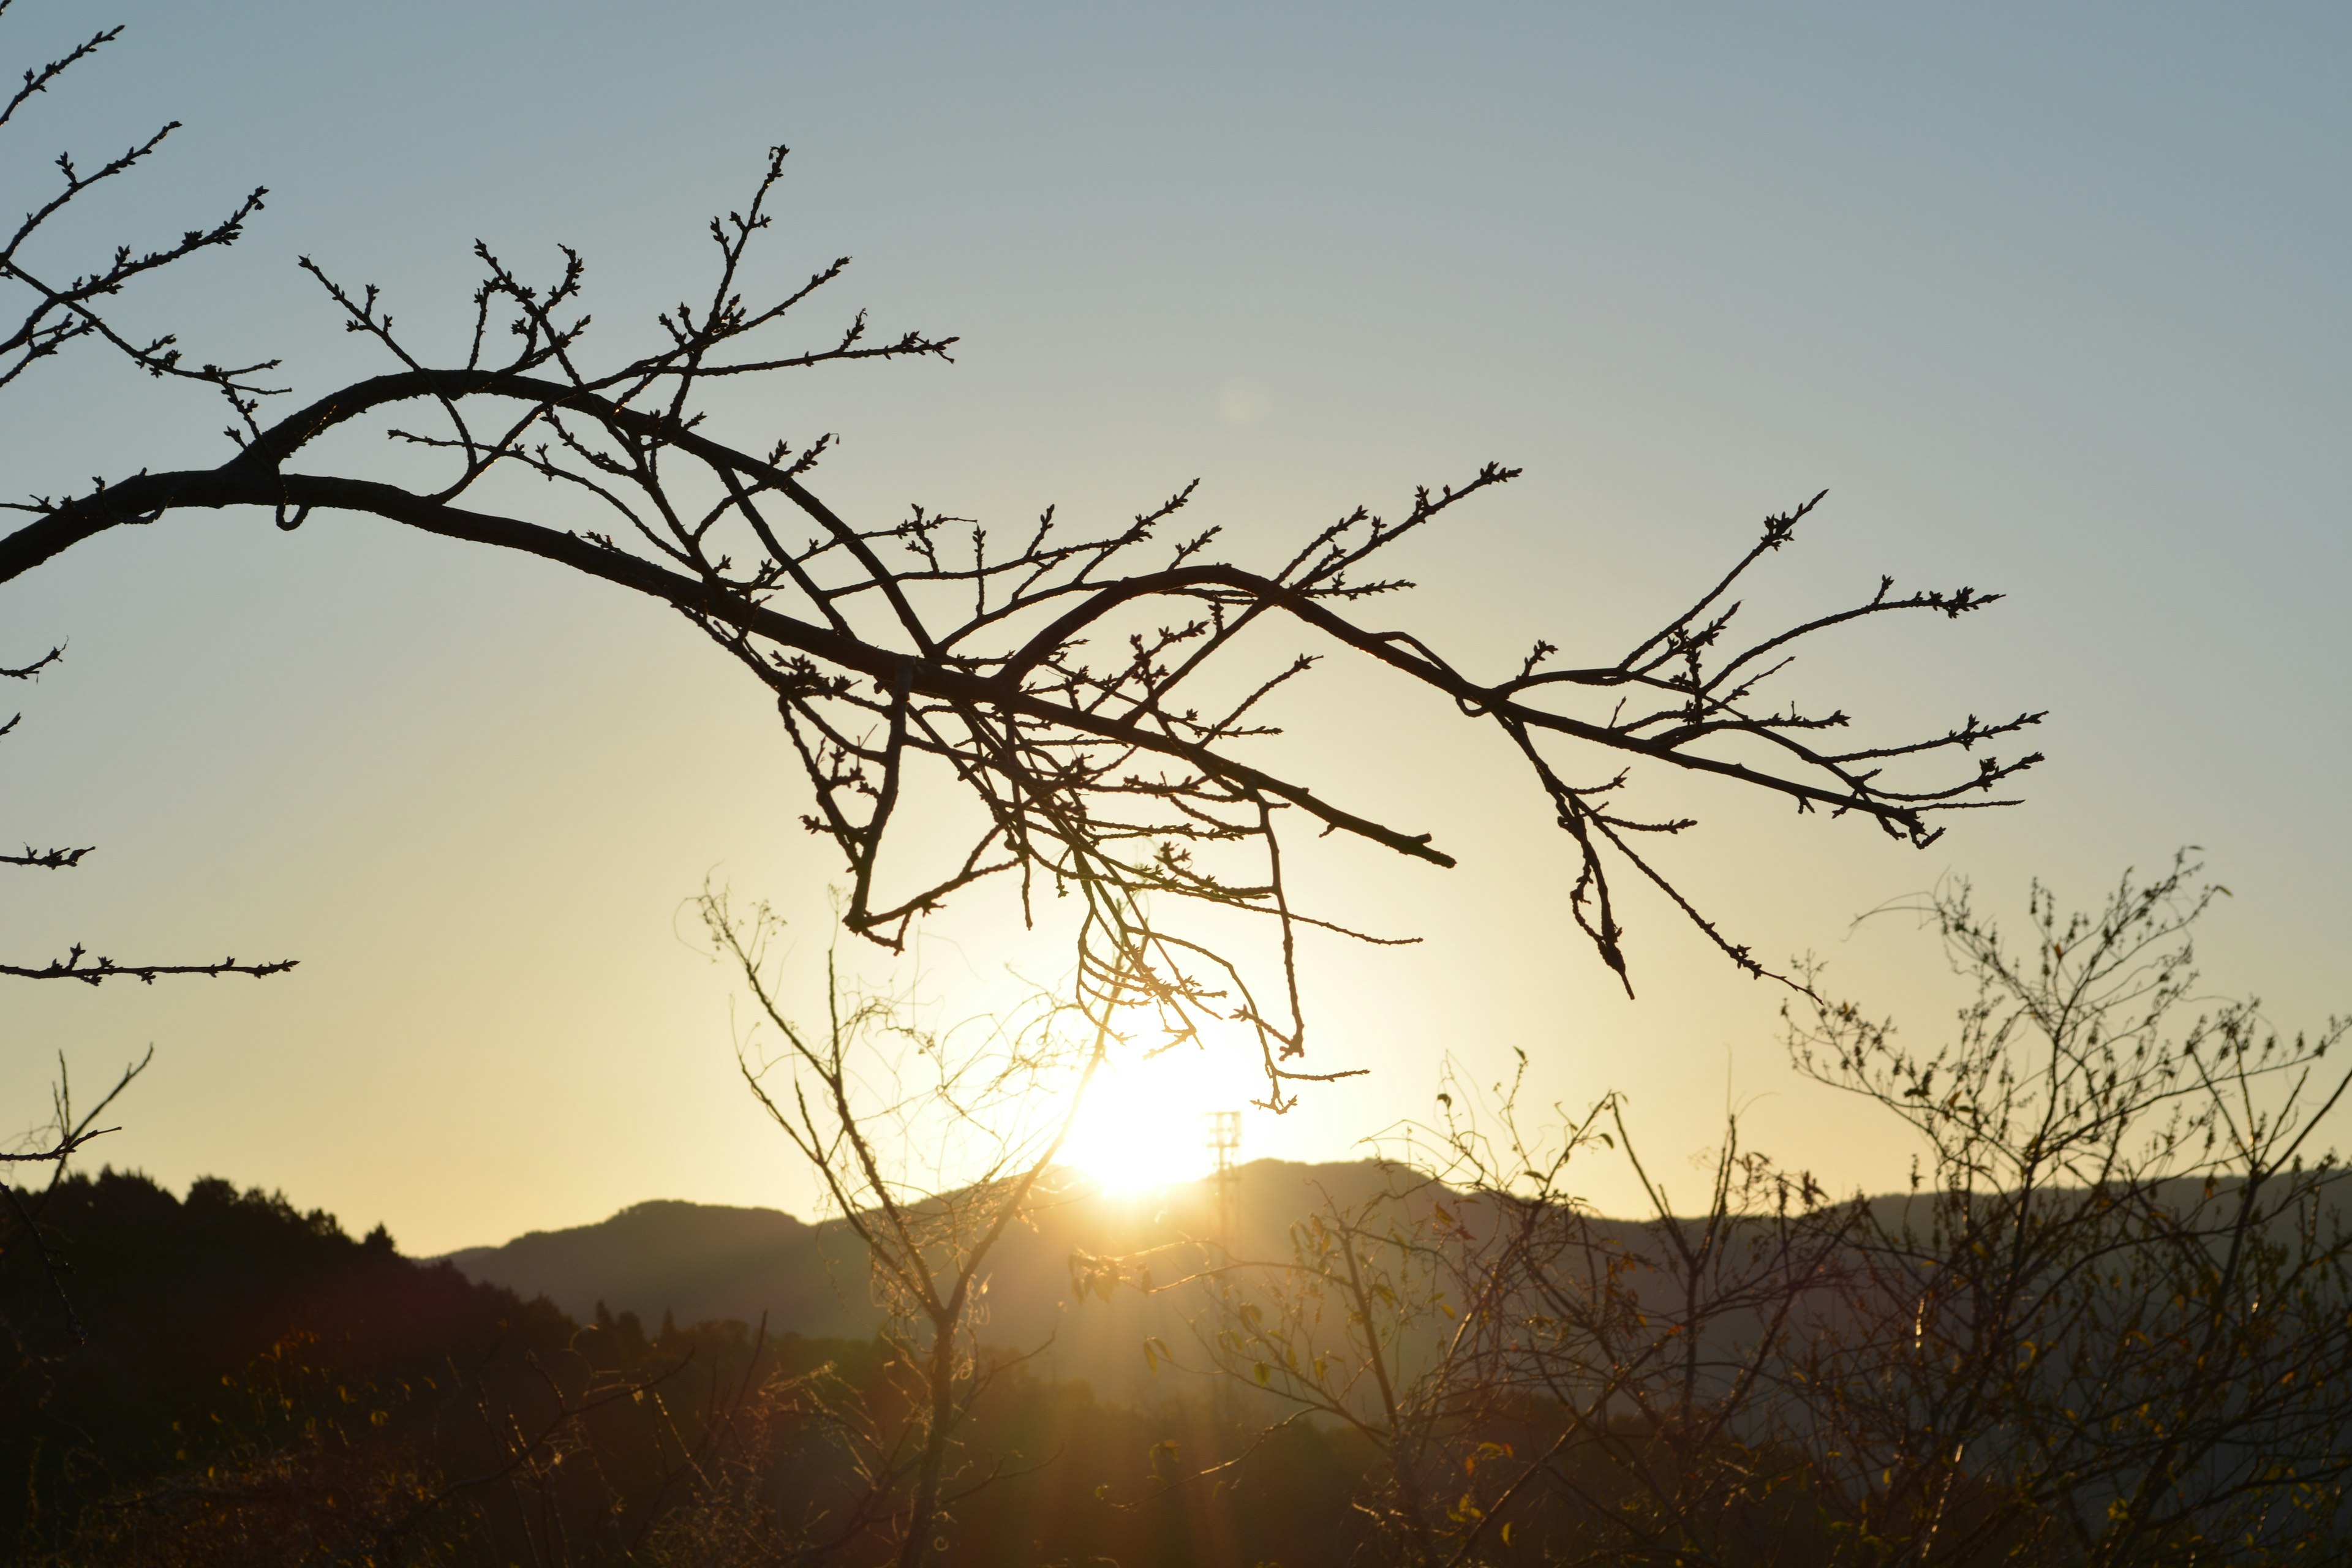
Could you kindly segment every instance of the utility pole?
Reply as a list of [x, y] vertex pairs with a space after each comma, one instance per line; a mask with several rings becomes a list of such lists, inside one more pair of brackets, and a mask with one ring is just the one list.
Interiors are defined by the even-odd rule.
[[1207, 1144], [1214, 1162], [1211, 1178], [1217, 1214], [1217, 1237], [1220, 1247], [1230, 1256], [1238, 1178], [1234, 1159], [1241, 1142], [1241, 1114], [1237, 1110], [1208, 1112], [1209, 1128]]

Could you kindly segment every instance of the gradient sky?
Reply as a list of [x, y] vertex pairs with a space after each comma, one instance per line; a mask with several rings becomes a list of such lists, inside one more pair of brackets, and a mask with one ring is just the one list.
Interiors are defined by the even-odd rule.
[[[1762, 598], [1824, 607], [1897, 578], [2011, 594], [1986, 616], [1854, 637], [1809, 679], [1886, 734], [2048, 706], [2027, 806], [1969, 819], [1927, 853], [1717, 794], [1671, 863], [1761, 953], [1821, 952], [1862, 996], [1934, 1033], [1950, 985], [1926, 938], [1854, 914], [1958, 873], [2013, 908], [2037, 872], [2079, 900], [2194, 842], [2233, 891], [2203, 947], [2216, 989], [2260, 992], [2290, 1026], [2352, 1005], [2347, 575], [2352, 564], [2352, 18], [2340, 7], [800, 6], [769, 4], [20, 4], [0, 25], [13, 70], [117, 15], [129, 34], [7, 135], [6, 199], [26, 202], [60, 147], [100, 155], [169, 117], [187, 122], [164, 163], [102, 214], [127, 237], [177, 233], [259, 182], [274, 194], [247, 238], [131, 302], [205, 357], [279, 354], [305, 396], [375, 368], [293, 267], [296, 255], [387, 288], [403, 323], [445, 345], [463, 317], [473, 238], [537, 265], [562, 240], [587, 252], [593, 308], [620, 342], [702, 279], [700, 223], [742, 198], [770, 142], [794, 148], [770, 279], [856, 256], [813, 331], [866, 304], [880, 324], [961, 333], [954, 365], [850, 366], [769, 387], [745, 414], [793, 437], [842, 433], [818, 489], [861, 520], [923, 503], [983, 518], [1123, 517], [1191, 479], [1244, 552], [1501, 458], [1528, 471], [1416, 560], [1422, 624], [1477, 668], [1514, 659], [1536, 636], [1598, 655], [1684, 603], [1773, 510], [1832, 491]], [[79, 939], [121, 956], [299, 955], [286, 980], [0, 992], [0, 1120], [35, 1121], [57, 1050], [85, 1086], [153, 1041], [158, 1058], [104, 1153], [177, 1184], [205, 1172], [277, 1188], [429, 1253], [669, 1196], [810, 1208], [812, 1191], [734, 1080], [730, 984], [689, 942], [680, 906], [710, 875], [792, 910], [812, 985], [834, 862], [795, 826], [804, 801], [760, 693], [672, 615], [549, 566], [337, 517], [282, 536], [262, 516], [183, 516], [112, 535], [0, 592], [8, 658], [71, 640], [0, 753], [8, 837], [102, 846], [79, 872], [10, 880], [0, 940], [22, 962]], [[1787, 1069], [1771, 988], [1738, 979], [1654, 904], [1633, 909], [1636, 1004], [1618, 996], [1561, 907], [1570, 863], [1535, 798], [1488, 741], [1411, 715], [1291, 753], [1464, 858], [1452, 874], [1347, 853], [1313, 861], [1323, 904], [1428, 937], [1408, 952], [1316, 954], [1320, 1063], [1375, 1071], [1245, 1128], [1245, 1152], [1326, 1158], [1426, 1102], [1447, 1055], [1485, 1080], [1526, 1048], [1537, 1095], [1579, 1106], [1615, 1086], [1668, 1170], [1745, 1103], [1751, 1142], [1844, 1184], [1895, 1180], [1904, 1147], [1877, 1121]], [[221, 456], [215, 409], [89, 357], [6, 394], [0, 454], [15, 493]], [[1001, 997], [1006, 962], [1047, 963], [1009, 933], [1010, 905], [971, 898], [893, 974], [939, 1019]], [[1175, 1128], [1253, 1091], [1243, 1058], [1176, 1063], [1117, 1092]], [[1342, 675], [1334, 706], [1378, 697]]]

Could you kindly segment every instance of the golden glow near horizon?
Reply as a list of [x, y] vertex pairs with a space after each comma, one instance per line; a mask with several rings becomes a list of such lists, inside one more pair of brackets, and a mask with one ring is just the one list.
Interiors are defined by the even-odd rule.
[[[1207, 1145], [1209, 1112], [1235, 1109], [1247, 1093], [1247, 1081], [1232, 1070], [1233, 1062], [1210, 1059], [1200, 1051], [1189, 1049], [1104, 1070], [1092, 1087], [1065, 1151], [1063, 1163], [1082, 1173], [1107, 1194], [1144, 1192], [1198, 1179], [1207, 1173], [1213, 1162]], [[1241, 1158], [1249, 1158], [1246, 1142]]]
[[[2087, 7], [2038, 17], [2031, 50], [1996, 7], [1805, 12], [1550, 6], [1365, 8], [1340, 47], [1316, 7], [600, 7], [592, 26], [552, 5], [196, 6], [128, 0], [103, 68], [26, 106], [27, 147], [103, 149], [167, 114], [189, 126], [123, 212], [138, 244], [265, 181], [277, 194], [233, 252], [159, 276], [131, 305], [202, 359], [286, 358], [290, 406], [379, 365], [292, 268], [298, 255], [383, 285], [428, 358], [466, 352], [475, 236], [530, 274], [579, 247], [600, 356], [662, 343], [654, 313], [705, 286], [703, 223], [739, 204], [772, 142], [794, 143], [758, 296], [848, 250], [856, 268], [803, 318], [814, 346], [871, 305], [875, 330], [962, 333], [953, 363], [813, 372], [724, 411], [740, 442], [843, 435], [812, 482], [840, 516], [887, 528], [916, 500], [1019, 538], [1048, 503], [1072, 531], [1118, 524], [1198, 475], [1185, 524], [1260, 567], [1360, 502], [1385, 515], [1490, 457], [1527, 474], [1413, 554], [1396, 614], [1477, 680], [1509, 674], [1539, 636], [1581, 664], [1633, 647], [1770, 512], [1830, 485], [1819, 523], [1769, 569], [1775, 603], [1804, 610], [1875, 580], [2011, 593], [1990, 617], [1851, 642], [1857, 733], [2048, 707], [2025, 807], [1969, 814], [1927, 854], [1704, 784], [1627, 803], [1702, 824], [1653, 847], [1732, 939], [1776, 967], [1801, 952], [1927, 1050], [1957, 1006], [1933, 932], [1853, 917], [1958, 873], [2006, 910], [2038, 875], [2072, 904], [2196, 841], [2239, 895], [2200, 949], [2217, 987], [2262, 993], [2283, 1024], [2343, 1008], [2352, 836], [2329, 831], [2352, 756], [2342, 689], [2352, 471], [2343, 463], [2344, 204], [2322, 202], [2352, 141], [2352, 11], [2169, 9], [2123, 30]], [[803, 832], [800, 768], [761, 689], [667, 609], [574, 573], [352, 516], [281, 532], [263, 511], [185, 514], [58, 557], [0, 594], [0, 666], [67, 642], [66, 660], [0, 706], [9, 843], [98, 845], [85, 867], [8, 879], [0, 953], [32, 964], [79, 941], [127, 958], [299, 957], [267, 984], [8, 988], [0, 1095], [15, 1132], [41, 1115], [62, 1050], [79, 1093], [157, 1049], [88, 1160], [185, 1184], [217, 1173], [435, 1252], [600, 1218], [654, 1196], [822, 1212], [822, 1190], [742, 1088], [732, 1050], [747, 1004], [680, 910], [710, 880], [793, 921], [787, 1011], [820, 1020], [839, 853]], [[1268, 657], [1331, 653], [1249, 759], [1297, 772], [1343, 806], [1434, 834], [1454, 871], [1298, 830], [1284, 845], [1301, 911], [1423, 944], [1375, 948], [1301, 933], [1311, 1070], [1369, 1075], [1308, 1086], [1287, 1115], [1246, 1110], [1241, 1159], [1344, 1160], [1456, 1076], [1485, 1092], [1531, 1060], [1523, 1109], [1538, 1122], [1622, 1090], [1659, 1170], [1717, 1144], [1727, 1100], [1753, 1106], [1742, 1137], [1842, 1189], [1903, 1182], [1906, 1136], [1790, 1070], [1773, 988], [1741, 976], [1663, 900], [1628, 890], [1632, 1002], [1573, 925], [1570, 849], [1522, 766], [1444, 709], [1398, 702], [1372, 663], [1268, 625]], [[64, 355], [10, 399], [0, 444], [18, 494], [228, 455], [215, 405], [95, 353]], [[845, 941], [844, 972], [874, 989], [920, 984], [927, 1028], [987, 1016], [1066, 965], [1067, 902], [992, 879], [929, 918], [908, 961]], [[1234, 1036], [1113, 1074], [1078, 1127], [1072, 1164], [1127, 1188], [1202, 1174], [1205, 1117], [1265, 1091], [1253, 1047]], [[9, 12], [25, 58], [55, 58], [87, 35], [76, 6]], [[517, 502], [557, 528], [605, 528], [595, 509], [532, 483]], [[1606, 1212], [1637, 1212], [1640, 1191], [1604, 1160], [1578, 1181]], [[693, 79], [651, 120], [583, 110]], [[253, 58], [337, 64], [254, 74]]]

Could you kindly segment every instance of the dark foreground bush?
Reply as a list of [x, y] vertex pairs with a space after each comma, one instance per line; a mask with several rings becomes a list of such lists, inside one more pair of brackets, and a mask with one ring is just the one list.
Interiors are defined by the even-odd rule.
[[[0, 1536], [12, 1561], [57, 1564], [702, 1563], [875, 1560], [887, 1550], [890, 1521], [894, 1390], [880, 1344], [770, 1335], [732, 1321], [647, 1331], [631, 1313], [579, 1325], [551, 1307], [397, 1255], [382, 1231], [355, 1241], [331, 1216], [207, 1180], [180, 1200], [143, 1177], [110, 1172], [61, 1184], [44, 1226], [70, 1292], [61, 1299], [28, 1248], [12, 1251], [0, 1301], [14, 1335], [0, 1401]], [[1164, 1489], [1154, 1474], [1235, 1457], [1252, 1432], [1204, 1397], [1149, 1413], [1099, 1404], [1084, 1383], [1048, 1384], [1008, 1365], [990, 1381], [967, 1426], [971, 1451], [950, 1493], [947, 1561], [973, 1563], [1102, 1560], [1163, 1568], [1235, 1561], [1340, 1562], [1365, 1538], [1349, 1503], [1367, 1458], [1360, 1447], [1302, 1425], [1265, 1444], [1223, 1482]]]

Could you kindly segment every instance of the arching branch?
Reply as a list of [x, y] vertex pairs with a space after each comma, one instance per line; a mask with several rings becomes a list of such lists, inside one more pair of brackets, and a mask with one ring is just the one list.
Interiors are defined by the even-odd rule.
[[[784, 163], [773, 149], [750, 206], [710, 226], [719, 266], [709, 305], [661, 316], [663, 348], [600, 370], [586, 359], [582, 259], [569, 249], [552, 283], [531, 287], [486, 249], [465, 362], [437, 368], [396, 331], [379, 289], [345, 288], [306, 258], [334, 310], [398, 363], [273, 422], [247, 417], [234, 455], [214, 469], [133, 472], [84, 493], [22, 504], [27, 521], [0, 542], [0, 582], [110, 529], [191, 509], [265, 508], [288, 529], [322, 512], [358, 513], [534, 556], [673, 605], [769, 688], [815, 800], [806, 826], [835, 843], [853, 888], [845, 924], [893, 948], [919, 918], [982, 880], [1012, 874], [1025, 919], [1043, 890], [1078, 898], [1079, 984], [1102, 1006], [1115, 976], [1179, 1038], [1222, 1019], [1259, 1039], [1276, 1108], [1306, 1071], [1293, 931], [1302, 921], [1275, 838], [1281, 814], [1442, 868], [1454, 863], [1428, 833], [1382, 822], [1284, 761], [1272, 704], [1335, 654], [1370, 659], [1406, 702], [1423, 698], [1499, 731], [1549, 801], [1570, 843], [1569, 903], [1605, 964], [1628, 978], [1612, 865], [1651, 884], [1744, 970], [1767, 973], [1635, 839], [1694, 828], [1625, 810], [1638, 770], [1669, 769], [1789, 799], [1800, 810], [1860, 816], [1914, 846], [1934, 842], [1942, 812], [2006, 803], [2003, 785], [2040, 758], [1981, 755], [1979, 746], [2038, 722], [2038, 712], [1858, 747], [1827, 744], [1850, 717], [1770, 704], [1764, 693], [1803, 646], [1884, 615], [1925, 612], [1952, 620], [1997, 600], [1968, 587], [1899, 594], [1886, 578], [1863, 600], [1736, 642], [1738, 584], [1786, 545], [1822, 497], [1765, 520], [1757, 540], [1710, 589], [1614, 661], [1562, 667], [1549, 637], [1515, 668], [1481, 677], [1393, 615], [1368, 616], [1414, 586], [1386, 565], [1406, 541], [1439, 532], [1460, 505], [1517, 477], [1490, 462], [1456, 487], [1419, 490], [1393, 521], [1360, 509], [1316, 530], [1270, 567], [1216, 551], [1220, 530], [1165, 538], [1194, 489], [1109, 530], [1065, 531], [1052, 511], [1003, 544], [982, 524], [918, 510], [902, 521], [853, 522], [810, 489], [809, 472], [832, 438], [747, 450], [703, 427], [706, 383], [857, 359], [944, 357], [955, 340], [914, 332], [872, 341], [864, 313], [812, 349], [773, 343], [773, 330], [843, 275], [838, 260], [762, 307], [746, 303], [740, 279]], [[307, 472], [302, 459], [326, 432], [418, 406], [444, 426], [386, 433], [452, 458], [446, 482], [422, 492], [356, 472]], [[940, 763], [975, 822], [968, 847], [926, 867], [890, 828], [909, 813], [916, 758]], [[1239, 955], [1185, 931], [1182, 910], [1205, 906], [1263, 915], [1279, 933], [1282, 1008], [1255, 1004]], [[506, 468], [562, 482], [546, 518], [469, 504], [482, 479]], [[1389, 728], [1389, 715], [1324, 710], [1318, 725]], [[485, 358], [498, 315], [516, 345], [502, 361]], [[1265, 662], [1262, 644], [1286, 630], [1307, 645]], [[936, 823], [948, 801], [929, 797], [917, 814]]]

